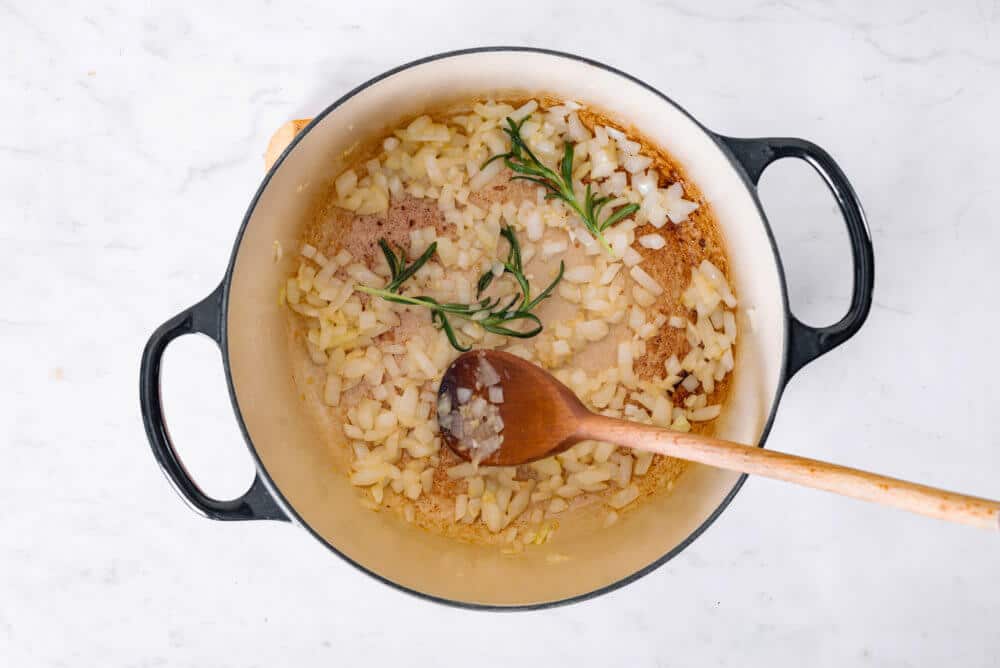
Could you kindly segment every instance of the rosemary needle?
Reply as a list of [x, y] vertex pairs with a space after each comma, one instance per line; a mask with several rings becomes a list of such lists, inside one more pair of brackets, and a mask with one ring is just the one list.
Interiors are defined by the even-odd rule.
[[[382, 289], [358, 284], [357, 289], [390, 302], [424, 307], [430, 310], [432, 321], [443, 330], [452, 346], [459, 351], [467, 351], [471, 347], [461, 345], [450, 318], [455, 317], [472, 322], [488, 332], [515, 338], [532, 338], [543, 330], [541, 320], [532, 312], [539, 303], [550, 295], [563, 276], [565, 264], [561, 262], [556, 278], [541, 292], [532, 299], [530, 285], [523, 268], [520, 248], [515, 232], [509, 225], [500, 230], [510, 247], [503, 273], [510, 273], [518, 284], [521, 292], [503, 305], [501, 298], [479, 298], [492, 282], [495, 276], [491, 269], [484, 272], [477, 281], [477, 301], [471, 304], [444, 303], [428, 296], [410, 296], [401, 294], [402, 285], [420, 270], [436, 252], [437, 242], [432, 243], [419, 257], [409, 264], [405, 250], [401, 249], [398, 256], [383, 237], [378, 243], [388, 263], [391, 279]], [[520, 323], [528, 323], [528, 329], [516, 329], [511, 326]]]
[[558, 199], [564, 201], [581, 219], [586, 228], [609, 255], [612, 251], [603, 233], [610, 227], [638, 211], [640, 207], [634, 203], [623, 206], [615, 210], [604, 220], [600, 219], [601, 210], [614, 198], [607, 196], [595, 196], [590, 183], [586, 183], [583, 203], [578, 199], [573, 188], [572, 174], [574, 155], [574, 144], [566, 141], [558, 172], [548, 168], [536, 157], [521, 136], [521, 128], [531, 115], [518, 122], [506, 117], [507, 126], [503, 130], [511, 139], [511, 148], [509, 152], [492, 156], [484, 163], [484, 167], [495, 160], [502, 159], [507, 167], [517, 174], [511, 179], [527, 180], [542, 186], [547, 190], [546, 199]]

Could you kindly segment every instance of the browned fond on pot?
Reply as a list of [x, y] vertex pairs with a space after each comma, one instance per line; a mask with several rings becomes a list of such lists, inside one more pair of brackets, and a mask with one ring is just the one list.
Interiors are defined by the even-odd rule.
[[[685, 223], [676, 226], [669, 224], [658, 230], [647, 224], [636, 230], [637, 236], [654, 231], [667, 241], [663, 249], [653, 250], [635, 246], [644, 259], [641, 267], [665, 288], [653, 307], [669, 315], [686, 313], [679, 300], [690, 279], [691, 269], [707, 258], [729, 277], [728, 263], [723, 238], [710, 206], [676, 160], [664, 150], [648, 141], [636, 128], [622, 125], [600, 111], [584, 108], [577, 113], [590, 129], [597, 123], [618, 128], [642, 144], [644, 153], [654, 157], [654, 165], [666, 179], [660, 184], [681, 181], [686, 198], [701, 204]], [[315, 201], [311, 214], [303, 223], [302, 239], [329, 256], [345, 246], [354, 257], [370, 262], [379, 251], [377, 241], [384, 237], [391, 243], [409, 246], [409, 230], [430, 226], [443, 231], [444, 220], [434, 201], [408, 197], [392, 201], [386, 214], [358, 215], [334, 206], [333, 180], [338, 174], [322, 175], [329, 184], [323, 195]], [[324, 372], [313, 365], [306, 352], [298, 316], [288, 311], [293, 376], [302, 398], [324, 433], [330, 434], [329, 445], [345, 475], [349, 472], [351, 455], [342, 434], [340, 409], [327, 408], [322, 399]], [[472, 542], [498, 542], [498, 537], [479, 524], [457, 524], [451, 520], [455, 497], [464, 481], [451, 481], [444, 471], [461, 461], [446, 448], [442, 448], [431, 494], [422, 496], [415, 504], [418, 510], [415, 522], [426, 529]], [[647, 354], [635, 361], [636, 374], [648, 378], [664, 374], [663, 362], [673, 354], [681, 358], [690, 350], [683, 330], [666, 326], [647, 342]], [[632, 479], [641, 492], [638, 502], [668, 486], [685, 470], [684, 461], [657, 456], [646, 475]], [[470, 196], [470, 201], [488, 206], [492, 202], [534, 198], [535, 185], [510, 180], [511, 173], [506, 170], [493, 184]], [[588, 369], [614, 355], [613, 344], [625, 330], [624, 323], [615, 326], [605, 341], [593, 345], [584, 359], [576, 358], [579, 365]], [[348, 151], [354, 166], [378, 154], [386, 130], [364, 145], [355, 145]], [[411, 309], [402, 314], [401, 328], [385, 335], [404, 341], [409, 328], [428, 315]], [[558, 258], [546, 264], [535, 258], [526, 269], [540, 277], [554, 273]], [[557, 304], [551, 299], [539, 307], [538, 312], [544, 323], [560, 318]], [[726, 403], [732, 374], [728, 375], [709, 397], [711, 403]], [[594, 511], [577, 497], [567, 513]], [[400, 501], [387, 494], [382, 507], [402, 511]], [[713, 434], [713, 423], [694, 423], [695, 432]], [[462, 111], [453, 106], [432, 115], [437, 119]], [[674, 396], [675, 406], [688, 393], [679, 386]], [[530, 98], [522, 96], [504, 99], [515, 106]], [[559, 103], [557, 99], [535, 96], [545, 106]], [[351, 404], [351, 394], [346, 394], [341, 405]], [[413, 117], [401, 120], [394, 127], [405, 126]], [[565, 257], [574, 259], [573, 249]]]

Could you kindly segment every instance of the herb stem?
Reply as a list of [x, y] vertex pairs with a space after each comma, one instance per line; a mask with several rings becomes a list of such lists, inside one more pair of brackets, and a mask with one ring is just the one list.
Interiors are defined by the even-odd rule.
[[584, 200], [581, 204], [573, 188], [573, 175], [574, 145], [568, 141], [564, 143], [564, 152], [557, 172], [545, 166], [530, 149], [521, 135], [521, 128], [531, 115], [518, 122], [507, 116], [507, 127], [502, 129], [510, 138], [511, 148], [510, 152], [493, 155], [484, 163], [483, 167], [498, 159], [502, 159], [505, 165], [516, 174], [511, 180], [525, 180], [538, 184], [547, 190], [546, 199], [559, 199], [566, 203], [580, 218], [586, 228], [608, 254], [614, 255], [604, 235], [604, 231], [613, 225], [638, 211], [640, 207], [634, 203], [625, 205], [615, 210], [602, 221], [600, 217], [601, 210], [614, 198], [610, 196], [595, 196], [590, 183], [586, 184]]
[[[417, 260], [408, 265], [405, 250], [397, 255], [383, 238], [379, 243], [390, 269], [391, 281], [382, 289], [359, 284], [354, 287], [358, 290], [390, 302], [423, 307], [430, 310], [432, 321], [444, 331], [452, 346], [460, 351], [466, 351], [470, 348], [461, 344], [449, 318], [453, 316], [475, 323], [486, 331], [508, 337], [529, 338], [539, 334], [543, 328], [541, 321], [532, 311], [541, 301], [548, 297], [562, 278], [565, 267], [561, 261], [558, 275], [542, 292], [532, 299], [530, 285], [524, 273], [519, 243], [512, 228], [508, 226], [500, 231], [510, 244], [507, 260], [503, 264], [505, 272], [513, 275], [522, 293], [515, 296], [504, 306], [500, 306], [501, 298], [484, 298], [472, 304], [442, 303], [429, 296], [411, 297], [400, 292], [403, 284], [420, 270], [436, 251], [436, 242], [431, 244]], [[477, 299], [496, 277], [489, 268], [477, 281]], [[527, 329], [515, 329], [509, 325], [526, 320], [531, 326]]]

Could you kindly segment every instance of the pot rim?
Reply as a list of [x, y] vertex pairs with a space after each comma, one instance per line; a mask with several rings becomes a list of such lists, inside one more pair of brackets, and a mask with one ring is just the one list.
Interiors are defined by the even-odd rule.
[[626, 576], [606, 585], [569, 597], [543, 602], [512, 605], [486, 604], [453, 599], [414, 589], [379, 574], [339, 550], [320, 535], [300, 516], [274, 483], [259, 456], [247, 429], [236, 395], [230, 365], [228, 338], [228, 317], [229, 295], [235, 263], [246, 231], [258, 202], [274, 175], [287, 157], [315, 126], [349, 100], [382, 80], [424, 64], [444, 59], [489, 52], [523, 52], [568, 59], [615, 74], [651, 92], [686, 116], [719, 147], [741, 179], [750, 194], [766, 233], [777, 269], [785, 320], [781, 357], [781, 370], [772, 404], [757, 447], [763, 447], [772, 427], [783, 392], [790, 377], [789, 363], [793, 318], [790, 311], [786, 278], [774, 236], [760, 202], [754, 181], [723, 137], [711, 131], [668, 96], [638, 78], [611, 66], [579, 55], [543, 48], [516, 46], [483, 46], [443, 52], [408, 62], [379, 74], [349, 91], [316, 115], [293, 139], [268, 171], [250, 202], [234, 242], [229, 262], [221, 284], [220, 343], [229, 394], [236, 418], [261, 480], [286, 515], [343, 560], [360, 571], [397, 590], [425, 600], [469, 610], [512, 611], [547, 609], [584, 601], [612, 592], [647, 575], [677, 556], [707, 530], [730, 504], [747, 479], [747, 474], [741, 474], [729, 492], [711, 514], [683, 540], [654, 561]]

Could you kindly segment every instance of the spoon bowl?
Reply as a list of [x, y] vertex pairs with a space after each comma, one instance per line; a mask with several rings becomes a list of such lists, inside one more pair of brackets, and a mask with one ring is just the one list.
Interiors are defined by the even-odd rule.
[[[504, 426], [502, 433], [503, 441], [499, 449], [481, 460], [482, 464], [493, 466], [514, 466], [546, 457], [563, 451], [581, 440], [577, 434], [577, 424], [591, 413], [569, 388], [543, 369], [512, 354], [500, 351], [487, 351], [477, 350], [464, 353], [454, 360], [443, 377], [439, 389], [439, 398], [447, 396], [450, 406], [459, 406], [458, 388], [470, 388], [475, 396], [488, 397], [487, 388], [477, 381], [477, 372], [483, 360], [487, 360], [500, 376], [500, 383], [503, 389], [503, 402], [497, 404]], [[450, 429], [441, 429], [441, 435], [446, 445], [463, 459], [471, 460], [474, 453], [457, 438]]]

